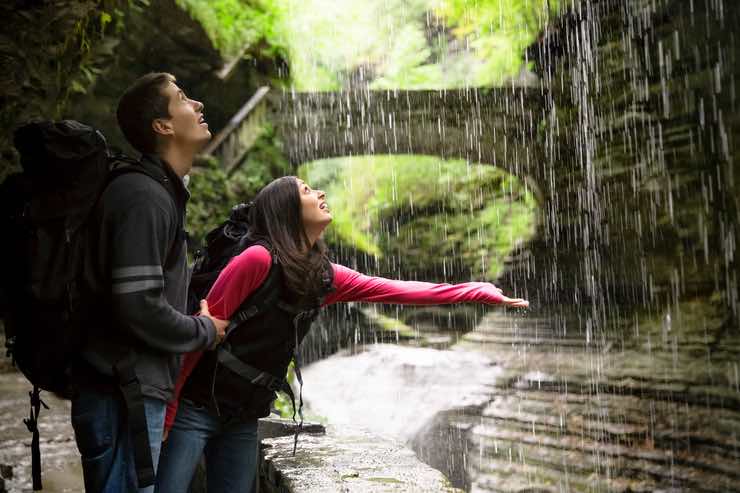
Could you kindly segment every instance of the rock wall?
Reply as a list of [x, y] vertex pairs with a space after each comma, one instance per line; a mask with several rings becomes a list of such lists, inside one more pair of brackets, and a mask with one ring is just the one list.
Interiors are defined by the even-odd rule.
[[546, 160], [538, 181], [545, 199], [539, 240], [532, 248], [532, 261], [513, 276], [526, 284], [532, 296], [544, 302], [594, 303], [597, 317], [604, 319], [610, 303], [662, 306], [690, 297], [718, 293], [734, 317], [738, 315], [738, 263], [736, 257], [739, 189], [736, 149], [740, 126], [737, 96], [739, 68], [735, 27], [740, 19], [740, 8], [736, 2], [701, 0], [689, 2], [669, 0], [610, 0], [598, 2], [579, 2], [546, 30], [541, 41], [531, 50], [547, 96], [546, 123], [539, 135]]
[[577, 3], [548, 29], [533, 52], [548, 100], [546, 124], [539, 135], [546, 159], [539, 181], [544, 198], [540, 235], [512, 266], [508, 282], [529, 293], [536, 307], [526, 318], [491, 317], [465, 337], [464, 348], [483, 352], [501, 365], [509, 377], [495, 383], [489, 405], [438, 422], [420, 441], [435, 435], [460, 436], [468, 463], [468, 481], [477, 491], [738, 491], [740, 404], [737, 241], [739, 188], [736, 149], [740, 128], [737, 94], [738, 71], [736, 27], [740, 21], [740, 4], [725, 1], [611, 0]]

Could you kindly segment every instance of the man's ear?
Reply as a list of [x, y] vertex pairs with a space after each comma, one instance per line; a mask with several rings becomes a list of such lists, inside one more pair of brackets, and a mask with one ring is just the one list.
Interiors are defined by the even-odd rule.
[[170, 119], [163, 119], [159, 118], [152, 121], [152, 128], [154, 132], [163, 135], [170, 135], [174, 133], [174, 130], [171, 123]]

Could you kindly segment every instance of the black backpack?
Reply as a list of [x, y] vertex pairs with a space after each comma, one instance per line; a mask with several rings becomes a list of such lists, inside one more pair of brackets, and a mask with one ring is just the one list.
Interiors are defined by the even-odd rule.
[[[218, 362], [253, 384], [262, 386], [270, 390], [283, 392], [290, 398], [293, 410], [293, 419], [295, 423], [296, 410], [301, 419], [295, 431], [293, 455], [295, 454], [298, 434], [303, 426], [302, 399], [303, 380], [300, 369], [300, 360], [296, 350], [293, 354], [294, 372], [300, 386], [299, 404], [297, 408], [294, 392], [285, 378], [278, 378], [264, 371], [245, 363], [231, 353], [228, 341], [229, 334], [250, 320], [270, 309], [279, 309], [290, 313], [296, 318], [304, 315], [315, 316], [317, 309], [306, 311], [285, 301], [280, 297], [281, 291], [279, 285], [282, 281], [279, 269], [276, 268], [277, 260], [273, 253], [273, 263], [266, 279], [256, 291], [249, 296], [231, 316], [224, 343], [217, 348]], [[206, 236], [204, 246], [196, 252], [188, 292], [188, 305], [191, 313], [195, 313], [199, 308], [199, 301], [205, 298], [224, 267], [235, 257], [251, 246], [259, 244], [271, 251], [271, 246], [267, 240], [250, 234], [250, 219], [251, 203], [242, 203], [233, 207], [227, 220], [209, 232]]]
[[40, 398], [40, 390], [52, 391], [65, 399], [70, 396], [69, 368], [72, 362], [80, 353], [91, 318], [96, 292], [92, 276], [87, 266], [91, 218], [98, 201], [108, 183], [117, 176], [130, 172], [147, 173], [133, 160], [121, 155], [112, 156], [102, 133], [75, 120], [31, 122], [15, 131], [14, 144], [20, 154], [23, 172], [9, 176], [0, 186], [0, 225], [4, 238], [0, 245], [0, 258], [6, 259], [0, 281], [0, 299], [6, 339], [7, 355], [33, 385], [30, 417], [25, 421], [33, 436], [33, 489], [41, 489], [37, 419], [41, 406], [47, 407]]
[[199, 302], [206, 297], [221, 271], [233, 257], [237, 256], [247, 248], [257, 242], [249, 239], [249, 212], [252, 204], [241, 203], [233, 206], [228, 219], [212, 230], [206, 235], [203, 247], [196, 251], [188, 290], [188, 313], [196, 313], [199, 309]]
[[9, 177], [1, 184], [2, 223], [5, 239], [1, 245], [3, 258], [14, 260], [5, 264], [2, 280], [3, 310], [8, 354], [14, 363], [35, 386], [65, 396], [68, 384], [66, 374], [68, 362], [81, 346], [87, 314], [83, 304], [88, 288], [84, 282], [84, 259], [87, 240], [87, 220], [108, 179], [110, 164], [105, 140], [99, 132], [74, 121], [30, 123], [15, 132], [15, 145], [21, 156], [23, 172]]

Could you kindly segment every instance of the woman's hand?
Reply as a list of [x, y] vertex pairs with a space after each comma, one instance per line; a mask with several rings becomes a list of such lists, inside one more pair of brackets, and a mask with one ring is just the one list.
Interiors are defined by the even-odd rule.
[[510, 298], [504, 295], [502, 289], [492, 284], [489, 284], [494, 290], [501, 298], [500, 304], [518, 308], [529, 308], [529, 302], [521, 298]]
[[509, 298], [502, 295], [501, 303], [511, 307], [522, 308], [529, 308], [529, 301], [519, 298]]

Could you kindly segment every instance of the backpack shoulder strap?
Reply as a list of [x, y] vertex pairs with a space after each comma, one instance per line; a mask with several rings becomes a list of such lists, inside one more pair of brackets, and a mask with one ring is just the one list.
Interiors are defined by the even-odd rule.
[[[132, 173], [139, 173], [147, 176], [158, 183], [162, 184], [165, 189], [167, 189], [157, 177], [156, 177], [137, 161], [131, 158], [123, 156], [116, 156], [111, 158], [113, 164], [110, 172], [108, 178], [107, 186], [120, 176], [126, 175]], [[171, 193], [167, 190], [169, 195]]]
[[244, 301], [235, 314], [231, 317], [229, 325], [226, 330], [227, 334], [234, 329], [260, 314], [264, 313], [268, 309], [273, 306], [279, 301], [281, 293], [280, 285], [281, 279], [281, 273], [279, 267], [273, 256], [273, 261], [265, 281]]
[[[133, 173], [137, 173], [145, 175], [161, 185], [177, 204], [176, 198], [165, 184], [159, 179], [151, 173], [143, 166], [138, 161], [124, 155], [118, 155], [111, 158], [114, 163], [109, 175], [106, 187], [116, 179], [121, 176]], [[177, 234], [169, 249], [163, 266], [166, 270], [176, 256], [176, 249], [178, 244], [187, 237], [181, 217], [178, 214]]]
[[127, 355], [114, 365], [114, 373], [117, 377], [119, 385], [126, 407], [130, 436], [133, 443], [135, 468], [139, 487], [142, 488], [153, 485], [155, 480], [155, 474], [152, 460], [145, 406], [140, 382], [135, 372], [136, 354], [130, 350]]

